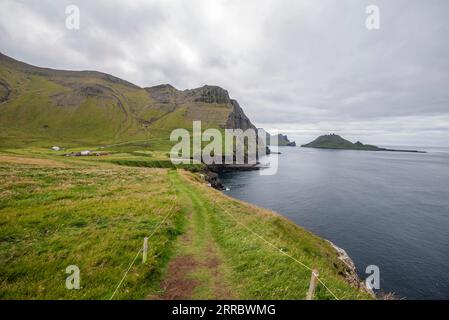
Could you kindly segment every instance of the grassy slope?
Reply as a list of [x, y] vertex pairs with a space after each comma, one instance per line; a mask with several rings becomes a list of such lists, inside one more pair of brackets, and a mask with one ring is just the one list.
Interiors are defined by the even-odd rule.
[[[72, 82], [63, 82], [62, 78], [30, 74], [13, 68], [6, 64], [0, 64], [0, 79], [8, 83], [13, 90], [10, 100], [0, 105], [0, 123], [3, 138], [0, 145], [12, 146], [33, 144], [42, 146], [54, 143], [58, 144], [65, 143], [98, 143], [106, 141], [115, 141], [117, 134], [126, 137], [137, 137], [144, 138], [144, 133], [139, 128], [137, 123], [129, 116], [131, 106], [139, 90], [97, 78], [88, 75], [74, 79], [69, 78]], [[98, 96], [83, 95], [76, 86], [83, 86], [87, 87], [99, 85], [109, 88], [104, 93]], [[125, 94], [132, 97], [125, 102], [121, 98], [122, 108], [114, 95], [120, 96]], [[141, 103], [149, 103], [149, 97]], [[58, 98], [64, 106], [58, 106]]]
[[[131, 289], [120, 292], [119, 298], [142, 298], [156, 284], [174, 239], [181, 231], [183, 217], [179, 214], [180, 208], [173, 201], [174, 195], [165, 171], [160, 169], [139, 169], [104, 166], [90, 168], [82, 165], [63, 164], [57, 167], [49, 160], [34, 160], [27, 164], [2, 163], [0, 169], [2, 180], [0, 199], [0, 249], [1, 298], [34, 299], [38, 298], [103, 299], [109, 298], [122, 275], [140, 247], [142, 240], [168, 213], [172, 213], [162, 228], [150, 240], [150, 258], [147, 266], [137, 265], [126, 279], [125, 288]], [[83, 290], [67, 291], [64, 285], [65, 269], [70, 263], [80, 266]]]
[[197, 102], [183, 102], [178, 105], [158, 103], [147, 90], [108, 75], [97, 72], [84, 72], [62, 71], [38, 68], [8, 58], [0, 55], [0, 101], [3, 101], [7, 86], [11, 92], [8, 100], [0, 103], [0, 148], [16, 148], [26, 146], [49, 147], [55, 145], [91, 147], [101, 145], [132, 141], [152, 140], [159, 149], [168, 150], [171, 145], [168, 139], [172, 130], [176, 128], [191, 128], [193, 120], [201, 120], [206, 128], [223, 126], [233, 108], [227, 104], [209, 104]]
[[[149, 262], [144, 266], [140, 263], [140, 256], [117, 294], [118, 299], [137, 299], [161, 296], [161, 284], [170, 274], [166, 264], [187, 253], [193, 255], [201, 263], [187, 276], [196, 279], [194, 290], [188, 295], [192, 298], [247, 298], [300, 299], [304, 298], [310, 276], [310, 272], [270, 247], [233, 220], [222, 208], [226, 209], [241, 222], [304, 263], [318, 267], [323, 280], [340, 298], [370, 298], [347, 284], [339, 273], [345, 268], [334, 250], [323, 240], [303, 230], [276, 214], [233, 200], [197, 181], [197, 177], [191, 174], [172, 170], [122, 167], [105, 163], [53, 157], [41, 158], [18, 157], [13, 154], [2, 154], [0, 158], [0, 298], [33, 298], [108, 299], [141, 245], [143, 237], [149, 234], [171, 212], [167, 219], [150, 240]], [[65, 268], [71, 264], [79, 265], [83, 290], [71, 291], [65, 289]], [[321, 299], [332, 299], [331, 295], [320, 285], [316, 296]], [[210, 259], [210, 247], [217, 262], [213, 269], [200, 261]], [[184, 241], [187, 234], [192, 241]]]
[[[198, 181], [193, 174], [183, 172], [175, 185], [179, 185], [180, 193], [185, 193], [190, 197], [196, 208], [197, 220], [194, 224], [203, 226], [198, 229], [197, 239], [210, 239], [218, 248], [225, 265], [224, 269], [228, 282], [228, 286], [232, 288], [232, 297], [244, 299], [303, 299], [308, 288], [311, 272], [290, 258], [285, 256], [248, 230], [246, 227], [256, 232], [266, 240], [308, 266], [313, 266], [320, 270], [321, 278], [340, 299], [355, 299], [368, 298], [368, 296], [349, 286], [340, 274], [346, 270], [346, 266], [339, 260], [334, 249], [324, 240], [319, 238], [297, 226], [287, 219], [273, 212], [230, 198]], [[317, 299], [333, 299], [332, 295], [320, 284], [316, 295]]]

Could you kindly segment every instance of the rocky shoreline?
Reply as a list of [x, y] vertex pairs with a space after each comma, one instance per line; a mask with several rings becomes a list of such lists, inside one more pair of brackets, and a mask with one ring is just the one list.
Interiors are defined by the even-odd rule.
[[259, 164], [251, 165], [253, 164], [215, 164], [213, 165], [207, 165], [203, 173], [205, 179], [210, 185], [212, 187], [219, 190], [223, 190], [224, 187], [219, 178], [219, 173], [227, 172], [250, 171], [256, 171], [261, 169], [264, 167]]
[[345, 273], [345, 277], [348, 282], [352, 285], [360, 289], [361, 290], [370, 294], [374, 297], [376, 296], [373, 290], [367, 286], [365, 282], [360, 279], [357, 273], [355, 264], [351, 258], [343, 248], [339, 247], [329, 240], [325, 239], [337, 252], [340, 260], [346, 265], [348, 269]]

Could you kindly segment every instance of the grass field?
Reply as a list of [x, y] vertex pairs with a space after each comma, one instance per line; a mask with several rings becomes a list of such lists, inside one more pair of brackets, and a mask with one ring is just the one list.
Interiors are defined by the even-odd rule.
[[[109, 299], [142, 245], [143, 238], [155, 232], [150, 238], [148, 261], [144, 266], [139, 255], [113, 299], [227, 299], [231, 298], [254, 299], [304, 299], [310, 279], [310, 271], [270, 246], [247, 229], [253, 230], [276, 246], [305, 264], [319, 269], [322, 280], [339, 299], [367, 299], [371, 297], [348, 284], [342, 275], [346, 269], [333, 248], [325, 241], [300, 228], [277, 214], [234, 200], [207, 186], [197, 175], [181, 170], [121, 166], [101, 161], [88, 161], [55, 156], [42, 157], [1, 152], [0, 160], [0, 299]], [[81, 290], [67, 290], [65, 286], [65, 268], [70, 265], [77, 265], [81, 272]], [[333, 295], [320, 284], [315, 295], [319, 299], [334, 299]]]
[[[140, 298], [158, 281], [150, 281], [158, 278], [162, 266], [168, 257], [172, 243], [181, 230], [183, 220], [164, 170], [157, 170], [122, 168], [44, 167], [32, 165], [4, 165], [0, 166], [2, 182], [0, 198], [1, 284], [0, 297], [5, 298], [18, 298], [22, 299], [47, 298], [106, 299], [111, 295], [114, 287], [139, 248], [144, 237], [170, 212], [170, 216], [160, 230], [151, 239], [150, 251], [152, 256], [145, 267], [137, 265], [124, 284], [132, 289], [120, 293], [121, 298]], [[81, 270], [83, 290], [65, 290], [65, 267], [72, 264], [77, 265]], [[139, 274], [145, 277], [148, 281], [142, 281]]]

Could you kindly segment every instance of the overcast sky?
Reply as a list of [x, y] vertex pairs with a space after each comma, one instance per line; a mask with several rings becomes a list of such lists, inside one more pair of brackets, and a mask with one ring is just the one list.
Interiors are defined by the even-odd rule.
[[[338, 0], [243, 0], [104, 0], [98, 1], [0, 0], [0, 52], [34, 65], [63, 69], [104, 71], [145, 87], [167, 82], [182, 90], [209, 84], [222, 86], [241, 104], [247, 114], [257, 126], [286, 132], [301, 144], [321, 134], [333, 132], [353, 140], [384, 145], [449, 146], [449, 1], [445, 0]], [[77, 4], [81, 15], [80, 30], [67, 30], [65, 9], [68, 4]], [[372, 3], [380, 8], [380, 30], [369, 30], [365, 27], [366, 7]]]

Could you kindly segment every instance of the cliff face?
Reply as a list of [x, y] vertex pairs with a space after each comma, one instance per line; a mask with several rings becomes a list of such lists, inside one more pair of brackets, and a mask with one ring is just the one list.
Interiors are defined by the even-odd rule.
[[249, 128], [256, 129], [239, 104], [238, 101], [230, 98], [228, 91], [220, 87], [207, 85], [199, 88], [184, 90], [185, 91], [178, 90], [170, 85], [166, 84], [148, 88], [146, 89], [158, 104], [163, 104], [166, 109], [171, 105], [171, 110], [184, 106], [191, 110], [196, 116], [190, 120], [200, 120], [205, 121], [207, 125], [212, 115], [207, 115], [211, 109], [216, 110], [220, 116], [219, 120], [215, 117], [215, 122], [221, 128], [249, 130]]
[[226, 128], [230, 128], [234, 129], [239, 128], [243, 130], [246, 130], [250, 128], [255, 129], [257, 129], [256, 128], [251, 122], [249, 118], [248, 118], [239, 104], [236, 100], [231, 100], [232, 110], [229, 115], [226, 124]]
[[166, 104], [175, 102], [180, 103], [185, 103], [189, 102], [191, 103], [220, 104], [230, 104], [231, 100], [227, 91], [221, 87], [206, 85], [202, 87], [181, 91], [169, 84], [163, 84], [145, 88], [146, 92], [149, 92], [153, 99], [161, 103], [166, 103]]
[[237, 100], [230, 99], [228, 91], [216, 86], [205, 86], [198, 89], [191, 90], [192, 92], [196, 92], [197, 98], [196, 96], [195, 101], [199, 102], [220, 104], [224, 104], [229, 105], [232, 107], [231, 111], [228, 116], [226, 121], [225, 128], [234, 129], [239, 129], [246, 130], [250, 128], [252, 129], [256, 129], [244, 112]]
[[278, 142], [278, 146], [289, 146], [294, 147], [296, 146], [296, 142], [292, 141], [289, 140], [287, 136], [288, 135], [279, 134], [275, 136], [268, 136], [267, 140], [270, 145], [272, 137], [277, 137]]
[[286, 135], [279, 134], [278, 137], [278, 142], [279, 146], [289, 146], [293, 147], [296, 146], [296, 142], [292, 141], [290, 141]]
[[217, 86], [210, 86], [206, 85], [199, 88], [186, 91], [188, 96], [192, 96], [195, 102], [201, 102], [211, 104], [229, 104], [230, 100], [228, 92], [222, 88]]

